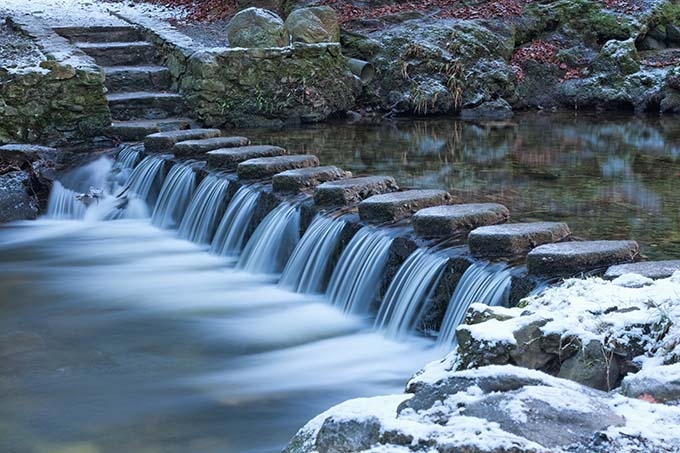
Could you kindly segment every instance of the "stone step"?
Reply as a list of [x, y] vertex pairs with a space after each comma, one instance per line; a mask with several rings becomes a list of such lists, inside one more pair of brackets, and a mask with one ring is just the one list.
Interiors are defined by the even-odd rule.
[[200, 154], [219, 149], [239, 147], [249, 145], [250, 141], [248, 138], [240, 136], [220, 136], [218, 137], [206, 138], [194, 140], [188, 140], [177, 142], [173, 147], [171, 152], [177, 156], [188, 156]]
[[650, 279], [661, 279], [671, 277], [675, 271], [680, 271], [680, 260], [667, 260], [663, 261], [650, 261], [615, 265], [608, 268], [603, 277], [608, 280], [612, 280], [621, 276], [627, 273], [634, 273]]
[[358, 209], [361, 220], [371, 223], [378, 223], [391, 222], [409, 217], [418, 210], [433, 206], [437, 206], [451, 202], [451, 197], [448, 192], [441, 190], [419, 189], [392, 193], [375, 195], [370, 197], [359, 203]]
[[398, 187], [394, 179], [389, 176], [370, 176], [366, 177], [351, 178], [327, 182], [320, 184], [316, 189], [314, 195], [314, 200], [317, 205], [322, 206], [328, 206], [341, 207], [356, 204], [369, 197], [378, 194], [397, 191]]
[[167, 118], [165, 119], [139, 120], [127, 121], [115, 121], [106, 129], [106, 135], [114, 137], [122, 141], [141, 141], [148, 135], [160, 132], [189, 129], [195, 126], [195, 122], [188, 118]]
[[272, 184], [274, 192], [279, 192], [296, 193], [307, 188], [314, 187], [324, 182], [347, 178], [352, 176], [351, 172], [345, 171], [335, 166], [323, 166], [316, 167], [288, 170], [273, 176]]
[[193, 129], [169, 131], [150, 134], [144, 138], [144, 144], [146, 152], [169, 152], [177, 142], [192, 139], [199, 139], [217, 137], [221, 135], [221, 131], [218, 129]]
[[471, 231], [468, 237], [468, 245], [473, 256], [483, 258], [512, 257], [524, 255], [539, 245], [566, 240], [571, 235], [567, 224], [556, 222], [530, 222], [524, 223], [506, 224], [480, 227]]
[[150, 65], [148, 66], [108, 66], [103, 68], [105, 75], [105, 85], [109, 92], [153, 91], [161, 91], [170, 89], [172, 84], [172, 78], [170, 72], [166, 67]]
[[132, 26], [101, 26], [97, 27], [58, 27], [53, 29], [56, 33], [74, 42], [126, 42], [143, 41], [145, 37], [142, 29]]
[[207, 153], [207, 164], [209, 168], [229, 170], [235, 170], [240, 163], [249, 160], [257, 158], [281, 156], [289, 152], [285, 149], [277, 146], [265, 145], [258, 145], [254, 146], [244, 146], [236, 148], [227, 148], [212, 150]]
[[439, 206], [421, 209], [412, 216], [412, 224], [416, 234], [423, 237], [446, 237], [463, 234], [465, 236], [471, 231], [482, 226], [501, 224], [507, 221], [509, 217], [509, 210], [505, 206], [495, 203], [479, 203], [477, 204], [463, 204]]
[[574, 276], [578, 274], [600, 270], [604, 271], [607, 267], [618, 264], [632, 262], [639, 258], [639, 247], [636, 241], [613, 241], [602, 240], [598, 241], [568, 242], [553, 244], [546, 244], [533, 249], [527, 256], [527, 268], [530, 274], [549, 278]]
[[111, 42], [99, 43], [77, 42], [75, 45], [94, 59], [97, 64], [101, 66], [123, 66], [148, 64], [154, 61], [156, 54], [155, 47], [150, 43], [143, 41], [137, 41], [135, 42]]
[[286, 155], [284, 156], [266, 157], [251, 159], [238, 164], [237, 169], [237, 174], [240, 179], [265, 179], [287, 170], [310, 167], [315, 167], [319, 165], [319, 160], [317, 156], [311, 155]]
[[187, 111], [182, 96], [176, 93], [148, 92], [128, 92], [124, 93], [114, 93], [106, 95], [113, 120], [160, 119], [181, 116]]

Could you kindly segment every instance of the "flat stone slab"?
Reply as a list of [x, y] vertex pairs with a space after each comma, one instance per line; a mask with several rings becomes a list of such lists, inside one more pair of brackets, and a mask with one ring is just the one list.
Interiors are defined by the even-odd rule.
[[608, 280], [612, 280], [621, 276], [627, 273], [634, 273], [652, 279], [661, 279], [670, 277], [675, 272], [680, 270], [680, 260], [668, 260], [664, 261], [650, 261], [615, 265], [608, 268], [603, 277]]
[[240, 136], [224, 136], [222, 137], [216, 137], [193, 140], [187, 140], [176, 143], [171, 152], [177, 156], [186, 156], [199, 154], [218, 149], [246, 146], [250, 144], [250, 140], [248, 138]]
[[359, 203], [363, 200], [372, 196], [384, 193], [393, 192], [399, 189], [394, 178], [387, 176], [370, 176], [364, 177], [352, 178], [322, 183], [316, 189], [314, 195], [314, 200], [317, 205], [324, 206], [345, 206]]
[[237, 168], [238, 164], [245, 161], [257, 158], [281, 156], [289, 153], [286, 149], [277, 146], [265, 145], [255, 145], [253, 146], [243, 146], [235, 148], [225, 148], [212, 150], [207, 153], [207, 163], [209, 168], [218, 169], [233, 170]]
[[616, 264], [634, 262], [639, 256], [639, 244], [634, 241], [601, 241], [566, 242], [554, 244], [546, 244], [533, 249], [527, 256], [527, 267], [530, 274], [551, 277], [562, 277], [571, 276], [581, 273], [606, 268]]
[[273, 175], [273, 190], [277, 192], [298, 192], [304, 189], [316, 186], [324, 182], [347, 178], [352, 176], [351, 172], [345, 171], [335, 166], [323, 166], [289, 170]]
[[189, 140], [217, 137], [221, 135], [221, 131], [218, 129], [188, 129], [182, 130], [160, 132], [151, 134], [145, 137], [144, 142], [146, 152], [169, 152], [174, 146], [178, 142]]
[[534, 248], [543, 244], [561, 241], [569, 237], [570, 231], [566, 223], [555, 222], [531, 222], [527, 223], [520, 223], [485, 226], [474, 229], [468, 236], [468, 245], [473, 256], [485, 258], [506, 257], [512, 257], [524, 255]]
[[319, 160], [317, 156], [311, 155], [288, 155], [286, 156], [267, 157], [251, 159], [238, 164], [237, 169], [237, 174], [240, 179], [265, 179], [287, 170], [310, 167], [315, 167], [319, 165]]
[[462, 233], [466, 234], [476, 228], [483, 226], [502, 224], [508, 220], [510, 214], [508, 209], [503, 205], [495, 203], [479, 203], [475, 204], [464, 204], [437, 206], [421, 209], [412, 216], [412, 224], [416, 234], [423, 237], [444, 237]]
[[177, 130], [182, 130], [189, 129], [195, 122], [188, 118], [165, 118], [167, 119], [126, 121], [113, 121], [111, 125], [106, 130], [106, 134], [118, 138], [123, 141], [138, 141], [142, 140], [148, 135], [159, 132]]
[[410, 190], [385, 194], [375, 195], [359, 203], [358, 209], [361, 220], [372, 223], [380, 223], [396, 221], [410, 216], [417, 211], [424, 208], [445, 204], [451, 202], [451, 197], [448, 192], [441, 190], [433, 190], [423, 189], [421, 190]]
[[57, 151], [55, 148], [29, 144], [7, 144], [0, 147], [0, 161], [5, 162], [13, 162], [20, 163], [28, 161], [31, 162], [42, 159], [55, 159]]

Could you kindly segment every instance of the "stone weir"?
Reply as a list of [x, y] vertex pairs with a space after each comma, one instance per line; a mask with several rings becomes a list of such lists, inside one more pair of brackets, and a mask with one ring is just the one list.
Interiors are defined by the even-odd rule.
[[[430, 254], [438, 267], [436, 275], [426, 277], [429, 285], [414, 299], [419, 311], [409, 322], [422, 333], [434, 335], [440, 330], [457, 288], [472, 265], [488, 267], [508, 274], [510, 291], [501, 298], [498, 290], [494, 295], [496, 303], [513, 305], [539, 286], [567, 277], [602, 274], [610, 267], [634, 262], [639, 259], [638, 245], [633, 241], [574, 241], [566, 224], [557, 222], [508, 223], [511, 214], [506, 207], [497, 203], [452, 204], [452, 197], [446, 191], [429, 189], [401, 190], [392, 176], [356, 176], [335, 166], [322, 166], [317, 156], [289, 154], [282, 146], [252, 145], [246, 137], [226, 136], [218, 129], [191, 129], [150, 133], [137, 148], [148, 155], [170, 153], [174, 162], [198, 161], [203, 163], [192, 165], [199, 181], [212, 174], [229, 181], [229, 190], [224, 193], [223, 211], [230, 202], [235, 203], [241, 188], [257, 192], [253, 213], [243, 233], [244, 244], [251, 237], [260, 223], [277, 207], [285, 203], [299, 205], [299, 238], [320, 228], [335, 229], [334, 244], [310, 243], [309, 248], [326, 246], [327, 261], [313, 285], [294, 283], [291, 287], [314, 292], [337, 291], [338, 281], [332, 281], [333, 267], [345, 265], [351, 254], [360, 255], [360, 247], [371, 247], [380, 243], [386, 254], [380, 262], [380, 275], [367, 302], [373, 314], [380, 314], [397, 277], [403, 278], [404, 267], [413, 265], [417, 254]], [[490, 292], [473, 293], [468, 302], [489, 302]], [[322, 227], [319, 218], [339, 224]], [[330, 234], [323, 232], [320, 238], [326, 241]], [[458, 294], [455, 301], [466, 299]]]

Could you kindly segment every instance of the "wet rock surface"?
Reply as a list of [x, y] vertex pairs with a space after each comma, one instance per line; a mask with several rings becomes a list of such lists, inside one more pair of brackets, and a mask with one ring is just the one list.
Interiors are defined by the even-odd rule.
[[240, 179], [265, 179], [287, 170], [311, 167], [316, 167], [320, 164], [318, 157], [311, 155], [289, 155], [285, 156], [266, 157], [251, 159], [238, 164], [237, 169], [237, 174]]
[[398, 190], [398, 187], [393, 177], [388, 176], [371, 176], [367, 177], [352, 178], [336, 181], [323, 183], [316, 188], [314, 195], [315, 204], [322, 206], [336, 206], [340, 207], [358, 203], [371, 196]]
[[178, 142], [189, 140], [194, 140], [217, 137], [221, 135], [221, 131], [218, 129], [187, 129], [185, 130], [181, 130], [160, 132], [149, 135], [144, 139], [144, 144], [146, 152], [169, 152], [173, 149], [174, 145]]
[[464, 235], [478, 227], [504, 223], [509, 218], [510, 212], [505, 206], [495, 203], [480, 203], [478, 204], [462, 204], [431, 207], [420, 210], [413, 215], [412, 222], [416, 234], [425, 237], [441, 237], [459, 235]]
[[202, 154], [212, 150], [246, 146], [250, 144], [250, 140], [248, 138], [240, 136], [224, 136], [222, 137], [216, 137], [182, 141], [175, 144], [172, 148], [171, 152], [178, 156], [186, 156]]
[[473, 256], [490, 258], [495, 257], [512, 257], [526, 254], [532, 249], [540, 245], [565, 240], [570, 236], [570, 230], [566, 224], [557, 222], [531, 222], [523, 223], [497, 225], [480, 227], [469, 233], [468, 240], [468, 245]]
[[351, 177], [351, 173], [334, 166], [321, 166], [308, 168], [288, 170], [274, 175], [272, 182], [274, 192], [284, 192], [295, 193], [308, 188], [314, 187], [324, 182], [336, 180]]
[[598, 270], [602, 272], [608, 267], [612, 265], [631, 262], [639, 259], [639, 247], [636, 241], [585, 241], [581, 242], [568, 242], [557, 244], [546, 244], [533, 249], [527, 256], [527, 267], [531, 274], [552, 277], [572, 276], [580, 273]]
[[277, 146], [265, 145], [256, 145], [252, 146], [244, 146], [235, 148], [219, 149], [210, 151], [206, 154], [208, 166], [211, 168], [226, 169], [231, 170], [236, 169], [239, 163], [256, 158], [281, 156], [289, 153], [285, 149]]
[[410, 216], [417, 211], [424, 208], [445, 204], [451, 201], [451, 197], [448, 192], [441, 190], [409, 190], [407, 191], [376, 195], [366, 199], [359, 204], [359, 213], [361, 220], [372, 223], [393, 222]]

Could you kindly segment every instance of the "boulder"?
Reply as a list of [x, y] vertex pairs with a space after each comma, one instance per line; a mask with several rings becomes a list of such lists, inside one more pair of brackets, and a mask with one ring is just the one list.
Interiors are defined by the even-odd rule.
[[9, 164], [20, 165], [27, 162], [34, 162], [38, 160], [55, 160], [57, 156], [57, 150], [54, 148], [29, 144], [7, 144], [0, 147], [0, 162]]
[[408, 217], [419, 209], [445, 204], [451, 201], [451, 197], [448, 192], [441, 190], [408, 190], [406, 191], [375, 195], [360, 202], [358, 207], [361, 220], [372, 223], [393, 222]]
[[38, 201], [28, 193], [27, 188], [30, 178], [24, 171], [14, 171], [0, 175], [0, 223], [11, 222], [9, 221], [36, 219], [39, 213]]
[[465, 120], [496, 120], [498, 121], [510, 119], [513, 115], [512, 107], [505, 99], [500, 98], [492, 101], [485, 102], [477, 106], [462, 109], [460, 113], [461, 118]]
[[228, 148], [212, 150], [207, 153], [207, 165], [211, 168], [232, 170], [236, 168], [239, 163], [256, 158], [280, 156], [288, 153], [286, 149], [277, 146], [265, 145], [257, 145], [255, 146], [244, 146], [233, 148]]
[[314, 200], [317, 205], [324, 206], [335, 206], [340, 207], [355, 204], [371, 196], [383, 193], [398, 191], [398, 186], [393, 178], [388, 176], [370, 176], [366, 177], [352, 178], [323, 183], [316, 188], [314, 195]]
[[226, 28], [227, 36], [231, 47], [259, 48], [270, 47], [281, 47], [289, 45], [289, 37], [284, 25], [283, 20], [276, 14], [268, 10], [259, 8], [252, 7], [241, 11], [234, 16], [228, 24]]
[[627, 273], [634, 273], [650, 279], [661, 279], [670, 277], [675, 272], [680, 270], [680, 260], [668, 260], [664, 261], [653, 261], [632, 263], [615, 265], [608, 268], [603, 277], [604, 279], [613, 280]]
[[509, 211], [504, 205], [493, 203], [482, 203], [478, 204], [463, 204], [439, 206], [422, 209], [415, 213], [412, 218], [412, 225], [417, 235], [425, 237], [442, 237], [460, 234], [465, 234], [478, 227], [503, 223], [509, 218]]
[[633, 38], [624, 41], [612, 40], [605, 43], [593, 63], [594, 68], [600, 71], [607, 72], [615, 72], [626, 75], [636, 73], [640, 68], [640, 58]]
[[251, 159], [238, 164], [237, 169], [237, 174], [240, 179], [262, 179], [269, 178], [286, 170], [310, 167], [315, 167], [319, 165], [319, 160], [317, 156], [311, 155], [289, 155], [285, 156], [267, 157]]
[[551, 277], [563, 277], [575, 275], [580, 273], [600, 270], [603, 272], [608, 267], [616, 264], [633, 262], [639, 258], [639, 245], [634, 241], [585, 241], [581, 242], [568, 242], [556, 244], [546, 244], [533, 249], [527, 256], [527, 267], [530, 274]]
[[316, 167], [288, 170], [278, 174], [274, 175], [272, 182], [274, 192], [291, 192], [295, 193], [308, 188], [316, 186], [324, 182], [351, 177], [351, 173], [334, 166], [324, 166], [320, 167]]
[[325, 6], [316, 6], [318, 7], [301, 8], [294, 11], [289, 15], [285, 22], [285, 26], [292, 38], [293, 42], [301, 42], [310, 44], [314, 43], [331, 42], [339, 42], [340, 38], [340, 27], [336, 13], [331, 7]]
[[655, 367], [648, 370], [644, 369], [637, 373], [625, 377], [622, 382], [621, 391], [624, 395], [635, 398], [646, 397], [651, 397], [656, 402], [666, 403], [667, 402], [680, 402], [680, 363]]
[[566, 223], [552, 222], [530, 222], [522, 223], [497, 225], [480, 227], [472, 231], [468, 237], [468, 245], [473, 256], [487, 258], [520, 256], [525, 254], [535, 247], [543, 244], [565, 240], [569, 237], [570, 231]]
[[558, 377], [574, 381], [592, 388], [608, 391], [617, 386], [620, 379], [620, 370], [619, 358], [613, 351], [607, 350], [598, 340], [591, 340], [580, 348], [576, 355], [564, 361], [561, 365], [558, 375]]

